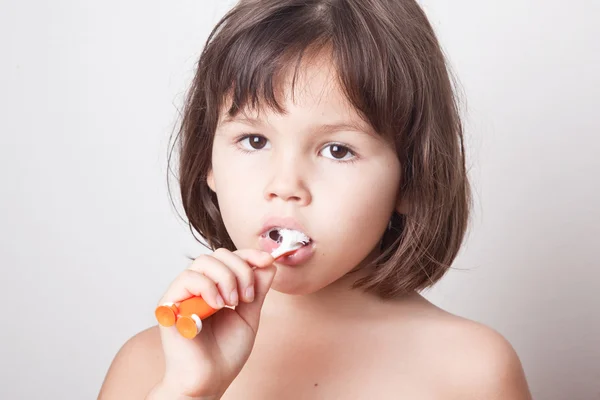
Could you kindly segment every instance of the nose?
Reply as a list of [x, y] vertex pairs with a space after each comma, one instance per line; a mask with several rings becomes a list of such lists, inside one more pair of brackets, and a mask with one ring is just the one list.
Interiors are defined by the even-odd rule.
[[291, 202], [295, 203], [299, 206], [305, 206], [310, 204], [312, 200], [311, 194], [306, 183], [306, 171], [300, 163], [290, 158], [271, 163], [269, 180], [265, 187], [264, 196], [266, 200], [271, 201], [275, 199], [279, 199], [286, 202]]

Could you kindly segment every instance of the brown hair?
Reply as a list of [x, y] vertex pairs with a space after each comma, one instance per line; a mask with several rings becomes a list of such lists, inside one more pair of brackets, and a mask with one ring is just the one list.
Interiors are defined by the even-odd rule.
[[198, 231], [213, 250], [220, 247], [236, 250], [221, 218], [216, 196], [207, 185], [206, 178], [211, 166], [213, 136], [226, 99], [232, 99], [228, 114], [233, 116], [242, 110], [263, 105], [279, 112], [285, 112], [276, 100], [277, 76], [296, 59], [298, 68], [301, 58], [309, 50], [329, 50], [336, 68], [340, 85], [356, 110], [374, 129], [395, 145], [402, 168], [400, 191], [411, 207], [406, 215], [393, 214], [391, 227], [382, 238], [383, 252], [371, 265], [374, 272], [355, 282], [355, 286], [387, 298], [430, 287], [445, 274], [459, 251], [468, 225], [471, 195], [465, 164], [463, 133], [457, 98], [442, 49], [424, 12], [414, 0], [242, 0], [221, 19], [209, 36], [199, 59], [195, 76], [185, 100], [181, 126], [177, 136], [180, 140], [180, 193], [190, 229]]

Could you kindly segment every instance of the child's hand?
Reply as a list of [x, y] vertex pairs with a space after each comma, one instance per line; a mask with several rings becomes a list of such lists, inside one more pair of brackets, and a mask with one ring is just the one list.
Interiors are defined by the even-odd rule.
[[194, 339], [187, 339], [180, 335], [175, 326], [165, 327], [159, 325], [165, 359], [165, 374], [160, 385], [161, 389], [180, 396], [188, 396], [192, 398], [219, 398], [239, 373], [246, 362], [252, 350], [259, 324], [260, 313], [266, 294], [272, 283], [276, 270], [273, 257], [268, 253], [250, 249], [231, 252], [225, 249], [218, 249], [213, 254], [200, 256], [191, 265], [175, 279], [158, 304], [178, 303], [192, 296], [201, 296], [213, 309], [221, 308], [225, 305], [236, 306], [235, 310], [224, 308], [203, 321], [201, 330]]

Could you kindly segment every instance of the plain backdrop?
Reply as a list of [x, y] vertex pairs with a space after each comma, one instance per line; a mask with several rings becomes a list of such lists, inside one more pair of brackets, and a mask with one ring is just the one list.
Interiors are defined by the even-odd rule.
[[[1, 281], [0, 399], [94, 399], [115, 353], [129, 337], [155, 323], [152, 310], [168, 284], [188, 263], [186, 255], [196, 256], [205, 250], [194, 240], [183, 219], [175, 180], [171, 179], [172, 206], [168, 193], [166, 161], [170, 136], [179, 119], [179, 109], [208, 31], [233, 2], [224, 0], [134, 1], [2, 1], [0, 9], [0, 245]], [[465, 118], [470, 174], [475, 193], [475, 207], [469, 235], [453, 270], [425, 296], [446, 310], [487, 324], [504, 335], [519, 353], [535, 398], [551, 400], [600, 400], [600, 270], [597, 256], [600, 245], [600, 44], [600, 2], [596, 0], [502, 0], [423, 0], [423, 4], [458, 77], [466, 100]]]

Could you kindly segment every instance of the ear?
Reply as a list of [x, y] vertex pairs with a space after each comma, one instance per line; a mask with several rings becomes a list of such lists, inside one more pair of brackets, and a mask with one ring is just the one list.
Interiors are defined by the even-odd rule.
[[214, 192], [216, 191], [215, 189], [215, 185], [214, 176], [212, 168], [211, 168], [208, 173], [207, 176], [207, 183], [210, 189]]
[[410, 207], [410, 205], [408, 201], [406, 196], [401, 196], [399, 195], [397, 200], [396, 207], [396, 212], [401, 215], [405, 215], [409, 213]]

